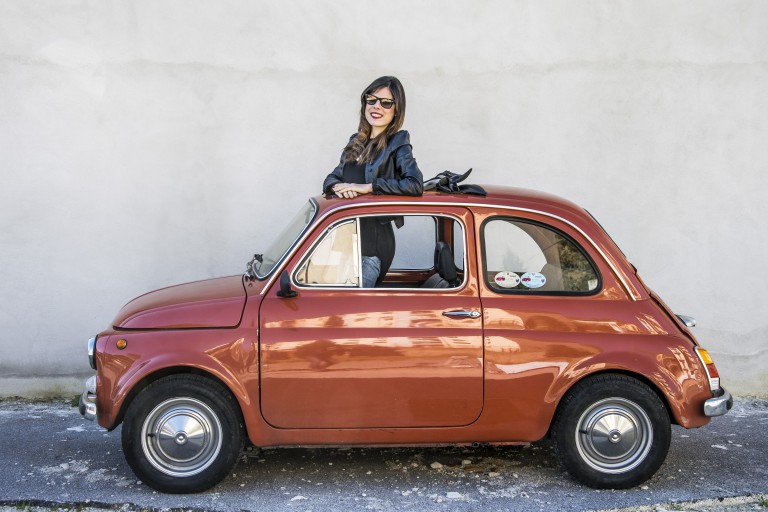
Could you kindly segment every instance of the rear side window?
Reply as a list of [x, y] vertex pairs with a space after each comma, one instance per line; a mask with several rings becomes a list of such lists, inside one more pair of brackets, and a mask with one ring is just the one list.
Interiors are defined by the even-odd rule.
[[488, 286], [495, 291], [502, 293], [549, 294], [592, 294], [598, 292], [601, 281], [595, 266], [584, 250], [565, 234], [549, 226], [509, 217], [498, 217], [486, 221], [482, 227], [483, 259], [484, 278]]

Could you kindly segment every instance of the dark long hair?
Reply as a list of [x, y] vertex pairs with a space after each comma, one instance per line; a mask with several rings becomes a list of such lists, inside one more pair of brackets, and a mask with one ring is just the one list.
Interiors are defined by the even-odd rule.
[[[406, 99], [403, 87], [400, 81], [395, 76], [383, 76], [373, 81], [363, 92], [360, 99], [361, 103], [358, 133], [344, 148], [345, 162], [358, 162], [365, 163], [373, 161], [378, 154], [385, 149], [390, 138], [401, 129], [404, 120], [406, 104]], [[369, 142], [372, 128], [365, 117], [365, 95], [371, 94], [384, 87], [388, 87], [391, 92], [395, 102], [394, 107], [395, 111], [392, 121], [381, 134]]]

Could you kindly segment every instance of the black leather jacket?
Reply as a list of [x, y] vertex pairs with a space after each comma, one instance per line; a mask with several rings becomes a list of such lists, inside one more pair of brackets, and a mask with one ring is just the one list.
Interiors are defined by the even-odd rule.
[[[406, 130], [400, 130], [392, 137], [384, 151], [375, 158], [377, 159], [365, 165], [365, 177], [366, 183], [372, 183], [372, 194], [386, 194], [416, 196], [422, 195], [423, 189], [423, 176], [412, 153], [409, 134]], [[333, 194], [332, 188], [335, 184], [343, 182], [342, 175], [344, 164], [344, 155], [342, 154], [339, 165], [327, 176], [323, 184], [323, 193], [328, 194]]]

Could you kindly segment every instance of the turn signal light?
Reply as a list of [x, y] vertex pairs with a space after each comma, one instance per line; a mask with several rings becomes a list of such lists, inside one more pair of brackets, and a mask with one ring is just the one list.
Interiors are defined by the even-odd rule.
[[707, 350], [700, 347], [696, 347], [696, 352], [704, 366], [709, 382], [711, 392], [714, 392], [720, 389], [720, 380], [718, 371], [711, 356]]

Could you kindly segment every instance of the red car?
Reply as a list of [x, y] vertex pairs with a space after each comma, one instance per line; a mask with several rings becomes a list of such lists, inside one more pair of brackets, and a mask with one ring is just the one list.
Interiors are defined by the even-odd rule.
[[[163, 492], [197, 492], [211, 487], [229, 475], [246, 440], [257, 446], [399, 446], [486, 443], [530, 443], [550, 435], [561, 464], [579, 481], [597, 488], [625, 488], [641, 484], [655, 473], [667, 456], [672, 423], [694, 429], [729, 411], [733, 398], [723, 389], [713, 361], [688, 330], [694, 320], [676, 315], [642, 282], [633, 266], [589, 213], [564, 199], [516, 188], [486, 187], [487, 196], [426, 192], [422, 197], [368, 196], [351, 200], [323, 197], [310, 199], [269, 247], [248, 264], [247, 274], [183, 284], [151, 292], [125, 304], [108, 329], [88, 341], [90, 364], [96, 371], [81, 399], [80, 411], [110, 431], [122, 423], [122, 446], [131, 468], [145, 483]], [[376, 287], [362, 288], [361, 220], [366, 217], [397, 225], [395, 259]]]

